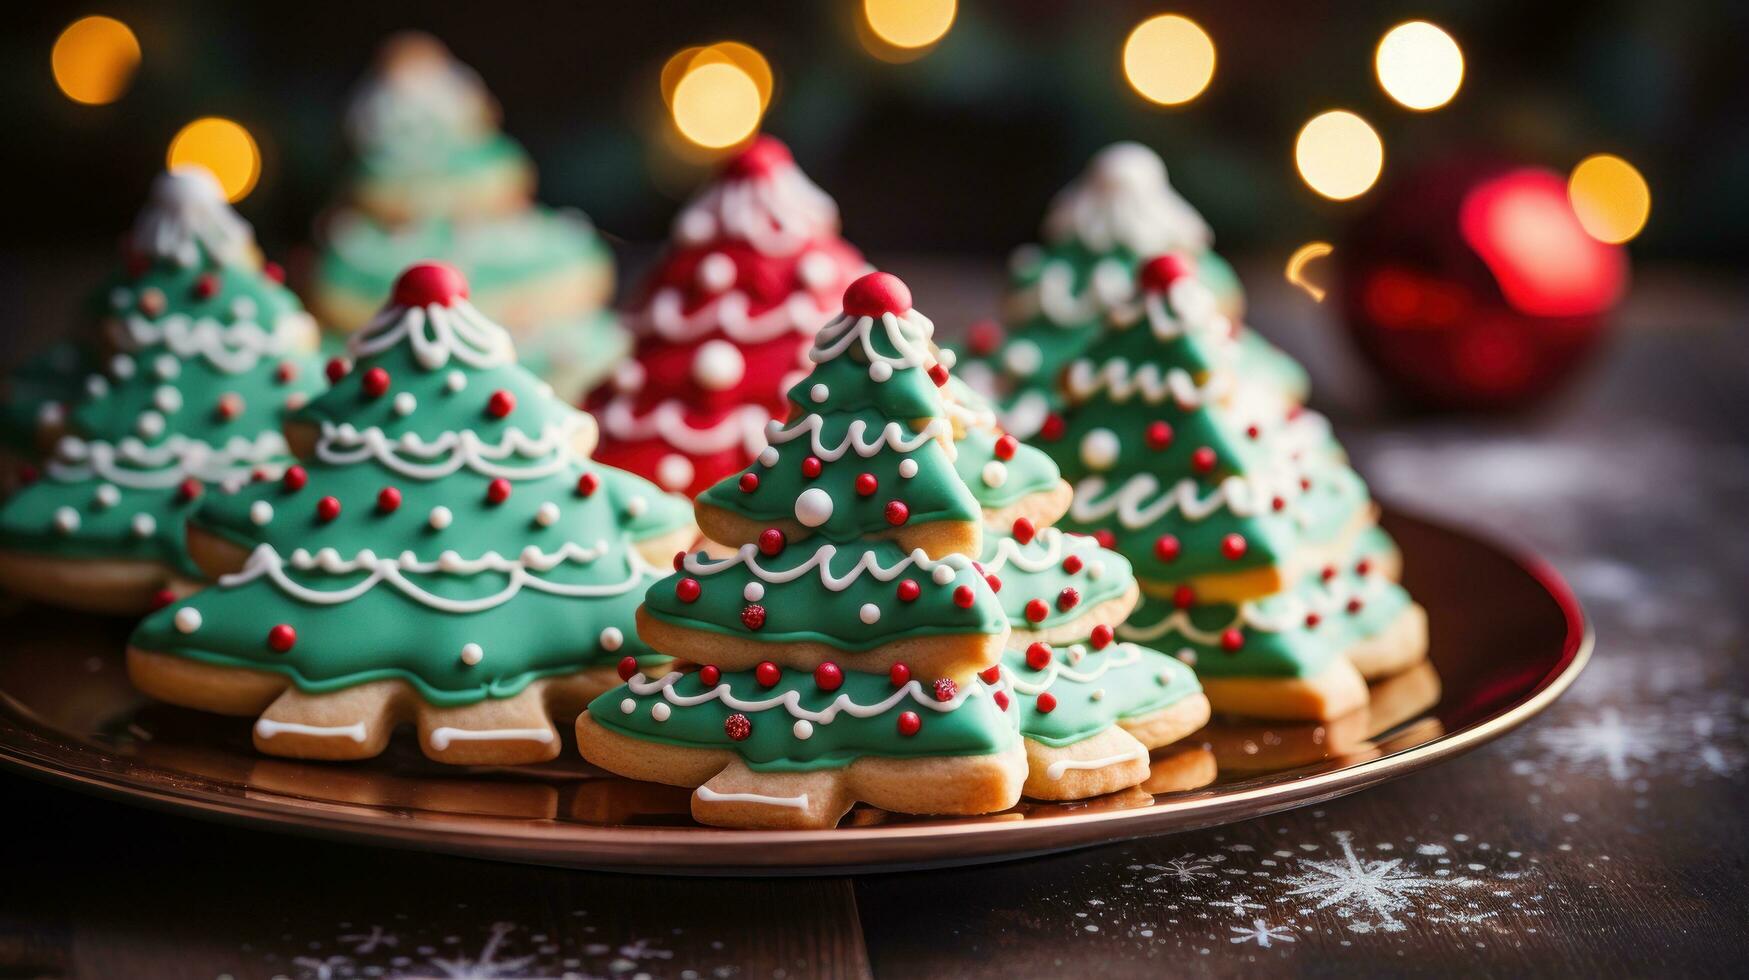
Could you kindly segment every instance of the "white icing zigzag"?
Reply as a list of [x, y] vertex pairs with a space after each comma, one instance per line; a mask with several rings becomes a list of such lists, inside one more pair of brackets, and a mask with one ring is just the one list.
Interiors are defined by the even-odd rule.
[[94, 477], [134, 489], [166, 489], [191, 476], [208, 484], [248, 478], [255, 467], [282, 462], [289, 456], [289, 448], [280, 433], [268, 430], [251, 439], [237, 435], [220, 448], [176, 433], [159, 445], [148, 447], [138, 439], [128, 438], [114, 444], [102, 441], [88, 441], [65, 436], [46, 465], [47, 474], [58, 482], [76, 482]]
[[1084, 402], [1104, 389], [1112, 402], [1123, 403], [1139, 396], [1144, 403], [1157, 404], [1170, 400], [1187, 410], [1221, 398], [1232, 386], [1233, 379], [1230, 372], [1212, 370], [1208, 381], [1199, 387], [1188, 371], [1175, 367], [1162, 374], [1158, 365], [1149, 362], [1133, 370], [1125, 358], [1113, 358], [1096, 367], [1093, 361], [1083, 358], [1072, 363], [1064, 374], [1064, 392], [1070, 404]]
[[1015, 538], [1005, 535], [997, 539], [996, 552], [991, 558], [980, 562], [985, 572], [997, 575], [1010, 565], [1025, 573], [1034, 574], [1056, 567], [1067, 554], [1085, 555], [1100, 550], [1096, 542], [1088, 537], [1065, 534], [1060, 528], [1049, 527], [1037, 530], [1034, 541], [1039, 546], [1032, 555]]
[[877, 717], [907, 700], [939, 713], [953, 712], [972, 697], [984, 696], [985, 691], [980, 683], [972, 682], [961, 685], [951, 700], [939, 701], [916, 680], [909, 681], [878, 702], [866, 705], [855, 703], [847, 693], [840, 693], [825, 709], [811, 710], [801, 706], [801, 692], [793, 689], [777, 696], [758, 700], [748, 700], [735, 696], [726, 681], [699, 694], [683, 696], [675, 693], [672, 686], [686, 674], [676, 671], [652, 680], [640, 673], [633, 676], [626, 686], [637, 695], [660, 694], [670, 705], [688, 707], [715, 700], [737, 711], [758, 712], [781, 706], [794, 718], [816, 724], [830, 724], [841, 712], [860, 718]]
[[835, 304], [818, 300], [806, 290], [796, 292], [777, 305], [755, 316], [749, 313], [749, 300], [745, 293], [734, 289], [711, 299], [689, 314], [684, 312], [685, 298], [681, 290], [670, 287], [658, 290], [644, 309], [632, 312], [626, 319], [627, 328], [638, 335], [653, 333], [672, 343], [691, 342], [720, 329], [731, 340], [741, 344], [759, 344], [789, 333], [810, 335], [832, 316]]
[[1165, 165], [1154, 151], [1142, 144], [1126, 141], [1108, 146], [1094, 157], [1086, 172], [1053, 199], [1042, 230], [1046, 241], [1057, 242], [1077, 240], [1098, 254], [1124, 248], [1141, 257], [1175, 251], [1200, 254], [1211, 246], [1214, 237], [1206, 222], [1170, 185]]
[[791, 255], [814, 239], [837, 234], [840, 218], [834, 201], [792, 164], [786, 163], [770, 172], [742, 179], [724, 179], [707, 186], [678, 214], [673, 231], [675, 238], [686, 245], [703, 245], [726, 238], [742, 240], [765, 255], [779, 257]]
[[246, 265], [258, 262], [252, 227], [230, 208], [218, 181], [204, 167], [184, 165], [160, 175], [154, 182], [149, 200], [133, 227], [130, 240], [132, 248], [154, 258], [167, 259], [189, 269], [199, 264], [202, 250], [214, 261], [226, 265]]
[[453, 358], [479, 370], [515, 363], [515, 350], [508, 333], [464, 299], [457, 299], [451, 307], [433, 303], [423, 307], [387, 306], [367, 325], [348, 339], [349, 352], [357, 360], [391, 349], [405, 340], [411, 344], [416, 362], [427, 371], [439, 370]]
[[209, 317], [196, 319], [181, 313], [168, 314], [155, 322], [136, 314], [105, 320], [105, 332], [109, 341], [117, 350], [136, 353], [153, 346], [163, 345], [179, 359], [202, 357], [220, 372], [236, 374], [252, 370], [263, 357], [274, 357], [314, 347], [317, 329], [315, 322], [307, 313], [296, 311], [281, 317], [271, 330], [251, 320], [227, 324]]
[[[546, 553], [531, 545], [513, 560], [492, 551], [472, 560], [447, 550], [434, 561], [419, 561], [409, 552], [395, 558], [382, 558], [365, 549], [350, 559], [342, 559], [334, 549], [324, 548], [313, 556], [301, 548], [293, 552], [288, 562], [268, 544], [258, 545], [241, 571], [219, 578], [220, 588], [237, 588], [265, 575], [281, 592], [303, 602], [333, 606], [354, 600], [385, 581], [415, 602], [446, 613], [465, 614], [481, 612], [504, 604], [525, 588], [569, 598], [617, 596], [648, 584], [655, 573], [632, 549], [625, 549], [629, 574], [621, 581], [596, 584], [565, 584], [546, 581], [533, 573], [548, 571], [566, 562], [587, 565], [610, 553], [605, 541], [586, 549], [570, 541], [556, 552]], [[443, 573], [466, 576], [487, 572], [508, 575], [506, 587], [491, 595], [464, 600], [433, 595], [408, 578], [407, 574]], [[347, 588], [331, 591], [313, 588], [294, 580], [286, 571], [288, 563], [293, 570], [339, 575], [369, 570], [369, 576]]]
[[[1009, 315], [1016, 320], [1024, 320], [1041, 313], [1055, 326], [1080, 326], [1101, 320], [1107, 312], [1121, 307], [1132, 300], [1134, 291], [1133, 271], [1118, 259], [1105, 259], [1095, 266], [1083, 291], [1075, 293], [1075, 270], [1063, 260], [1049, 260], [1039, 272], [1030, 287], [1014, 292], [1008, 297]], [[1017, 251], [1014, 264], [1024, 270], [1044, 259], [1036, 250]]]
[[931, 419], [921, 431], [913, 432], [899, 422], [886, 422], [873, 440], [863, 439], [868, 424], [862, 419], [852, 420], [848, 425], [844, 437], [836, 447], [828, 447], [822, 441], [821, 431], [824, 421], [821, 415], [809, 414], [787, 428], [774, 420], [766, 426], [766, 438], [775, 446], [808, 435], [812, 454], [827, 462], [836, 462], [851, 448], [862, 458], [870, 458], [881, 452], [883, 446], [898, 453], [907, 454], [915, 451], [932, 440], [939, 441], [947, 451], [950, 459], [954, 457], [951, 422], [944, 418]]
[[1199, 521], [1224, 508], [1236, 516], [1245, 517], [1269, 511], [1275, 496], [1290, 500], [1298, 497], [1301, 491], [1299, 481], [1287, 473], [1276, 478], [1231, 476], [1225, 479], [1207, 496], [1200, 496], [1198, 481], [1187, 477], [1163, 491], [1158, 477], [1148, 473], [1131, 476], [1118, 489], [1102, 499], [1108, 485], [1105, 477], [1087, 476], [1076, 487], [1069, 515], [1079, 523], [1094, 523], [1114, 514], [1124, 527], [1133, 530], [1149, 526], [1174, 510], [1179, 510], [1189, 521]]
[[838, 550], [834, 545], [826, 544], [820, 546], [808, 560], [784, 572], [767, 569], [758, 563], [759, 549], [754, 545], [743, 545], [734, 556], [718, 560], [710, 558], [702, 552], [689, 553], [683, 561], [683, 567], [692, 574], [703, 576], [715, 575], [743, 565], [757, 578], [766, 583], [785, 584], [817, 572], [823, 586], [833, 592], [842, 591], [856, 582], [865, 572], [881, 583], [891, 582], [913, 568], [933, 577], [946, 569], [948, 582], [955, 575], [974, 566], [971, 559], [962, 554], [950, 554], [939, 560], [932, 559], [919, 548], [891, 566], [881, 566], [875, 551], [864, 552], [850, 570], [842, 574], [834, 574], [829, 564]]
[[[854, 345], [863, 352], [877, 381], [886, 380], [878, 375], [911, 368], [929, 368], [937, 359], [932, 345], [933, 323], [914, 308], [901, 315], [883, 313], [879, 318], [841, 314], [819, 330], [808, 356], [817, 365], [841, 356]], [[898, 356], [888, 356], [877, 350], [872, 335], [877, 323], [880, 327], [889, 345], [898, 352]]]
[[621, 395], [614, 398], [597, 412], [602, 429], [614, 439], [627, 442], [657, 438], [669, 445], [693, 455], [702, 455], [722, 452], [739, 446], [749, 454], [756, 454], [767, 445], [764, 429], [772, 421], [768, 413], [758, 406], [750, 405], [741, 406], [708, 428], [694, 427], [686, 420], [682, 403], [677, 400], [664, 401], [642, 416], [638, 416], [632, 408], [633, 398]]
[[[472, 430], [444, 432], [428, 443], [412, 431], [393, 441], [378, 426], [360, 430], [348, 423], [323, 422], [315, 456], [324, 463], [347, 466], [370, 458], [401, 475], [420, 480], [437, 480], [465, 467], [484, 476], [511, 479], [535, 479], [558, 473], [577, 458], [571, 447], [575, 431], [587, 423], [587, 417], [578, 413], [564, 424], [548, 423], [535, 438], [515, 429], [508, 429], [501, 443], [488, 443]], [[512, 457], [535, 461], [522, 466], [504, 462]]]
[[[1141, 649], [1130, 643], [1121, 643], [1112, 647], [1092, 669], [1082, 672], [1053, 656], [1044, 671], [1028, 671], [1026, 676], [1033, 679], [1023, 679], [1020, 674], [1003, 666], [1002, 675], [1010, 687], [1020, 694], [1035, 696], [1048, 690], [1060, 676], [1072, 682], [1089, 683], [1098, 680], [1111, 670], [1136, 664], [1141, 660]], [[1086, 648], [1078, 643], [1068, 648], [1072, 662], [1079, 663], [1086, 654]]]
[[1209, 645], [1217, 644], [1226, 630], [1247, 627], [1259, 632], [1280, 633], [1303, 627], [1308, 614], [1313, 613], [1326, 618], [1336, 616], [1353, 599], [1364, 601], [1377, 597], [1389, 588], [1389, 579], [1374, 572], [1364, 577], [1360, 585], [1341, 579], [1320, 585], [1307, 599], [1294, 592], [1271, 597], [1271, 610], [1266, 611], [1260, 601], [1248, 601], [1240, 603], [1230, 623], [1208, 630], [1198, 629], [1191, 620], [1189, 610], [1178, 610], [1156, 623], [1143, 628], [1126, 622], [1118, 627], [1118, 632], [1129, 640], [1149, 642], [1176, 632], [1193, 642]]

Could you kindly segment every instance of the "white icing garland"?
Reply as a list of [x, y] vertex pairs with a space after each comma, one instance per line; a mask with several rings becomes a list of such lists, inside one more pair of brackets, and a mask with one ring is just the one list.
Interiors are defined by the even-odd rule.
[[1079, 241], [1096, 254], [1123, 248], [1142, 257], [1169, 252], [1203, 253], [1212, 245], [1213, 235], [1205, 220], [1171, 187], [1165, 165], [1156, 152], [1139, 143], [1123, 141], [1104, 148], [1093, 159], [1085, 172], [1053, 198], [1042, 229], [1047, 242]]
[[[472, 430], [446, 431], [427, 442], [411, 431], [393, 440], [378, 426], [361, 430], [348, 423], [323, 422], [315, 456], [325, 464], [348, 465], [371, 459], [401, 475], [420, 480], [435, 480], [449, 475], [464, 467], [481, 475], [511, 479], [537, 479], [559, 472], [576, 459], [571, 445], [574, 432], [587, 422], [579, 412], [562, 424], [549, 421], [538, 436], [531, 437], [518, 429], [507, 429], [502, 442], [488, 443]], [[523, 466], [507, 465], [503, 461], [515, 457], [540, 461]]]
[[1046, 770], [1047, 777], [1053, 780], [1060, 779], [1067, 770], [1087, 770], [1100, 769], [1123, 762], [1136, 761], [1147, 763], [1150, 757], [1146, 747], [1138, 743], [1135, 748], [1118, 754], [1086, 760], [1072, 759], [1061, 759], [1049, 765]]
[[1169, 368], [1163, 375], [1158, 365], [1148, 362], [1133, 370], [1128, 360], [1120, 357], [1108, 360], [1096, 367], [1092, 360], [1082, 358], [1070, 364], [1063, 379], [1065, 397], [1072, 404], [1085, 402], [1104, 389], [1113, 403], [1123, 403], [1139, 396], [1141, 401], [1155, 405], [1170, 400], [1188, 410], [1222, 398], [1233, 385], [1233, 375], [1228, 371], [1212, 371], [1207, 381], [1199, 386], [1188, 371], [1178, 367]]
[[[1054, 654], [1044, 671], [1028, 672], [1028, 676], [1040, 678], [1036, 681], [1023, 680], [1021, 674], [1004, 666], [1002, 674], [1010, 687], [1019, 694], [1034, 696], [1045, 692], [1053, 685], [1059, 676], [1076, 683], [1090, 683], [1099, 679], [1111, 670], [1134, 665], [1141, 661], [1141, 649], [1130, 643], [1120, 643], [1113, 646], [1100, 660], [1097, 666], [1087, 671], [1080, 671], [1062, 663]], [[1070, 650], [1085, 652], [1085, 648], [1078, 644]]]
[[672, 343], [691, 342], [719, 330], [731, 340], [744, 345], [763, 343], [789, 333], [810, 336], [834, 315], [834, 298], [818, 298], [809, 290], [795, 292], [776, 305], [756, 316], [749, 313], [750, 302], [745, 293], [735, 290], [712, 298], [690, 313], [684, 312], [685, 296], [684, 291], [671, 287], [656, 290], [645, 308], [629, 313], [625, 322], [628, 330], [639, 335], [652, 333]]
[[[807, 357], [817, 365], [842, 356], [854, 344], [861, 349], [870, 365], [871, 376], [875, 376], [877, 365], [885, 365], [885, 373], [912, 368], [927, 368], [937, 361], [932, 343], [933, 323], [914, 308], [901, 315], [887, 312], [875, 317], [841, 314], [819, 329]], [[887, 341], [899, 354], [895, 357], [883, 354], [874, 346], [873, 333], [876, 324], [880, 325]]]
[[[1043, 547], [1037, 555], [1027, 555], [1025, 547], [1016, 539], [1005, 534], [997, 539], [995, 555], [979, 563], [986, 573], [998, 574], [1011, 564], [1021, 572], [1034, 574], [1048, 570], [1058, 565], [1066, 555], [1075, 555], [1099, 550], [1098, 545], [1089, 537], [1065, 534], [1060, 528], [1048, 527], [1036, 531], [1033, 541]], [[1088, 559], [1090, 564], [1099, 559]]]
[[250, 438], [234, 436], [220, 448], [176, 433], [159, 445], [149, 447], [135, 438], [124, 439], [117, 443], [63, 437], [45, 468], [50, 478], [64, 483], [96, 478], [133, 489], [161, 489], [174, 486], [191, 476], [207, 484], [249, 477], [254, 468], [267, 464], [279, 464], [289, 456], [289, 449], [281, 433], [269, 430]]
[[774, 420], [758, 405], [741, 405], [707, 428], [694, 427], [686, 418], [684, 404], [677, 400], [663, 401], [642, 416], [637, 415], [633, 407], [634, 398], [622, 395], [614, 398], [596, 412], [603, 430], [614, 439], [626, 442], [656, 439], [685, 452], [700, 455], [722, 452], [740, 446], [750, 455], [755, 455], [766, 446], [765, 427]]
[[[1297, 592], [1277, 595], [1263, 601], [1247, 600], [1239, 604], [1231, 621], [1222, 626], [1208, 630], [1198, 629], [1191, 620], [1189, 610], [1178, 609], [1158, 622], [1146, 627], [1125, 623], [1117, 629], [1128, 640], [1150, 642], [1176, 632], [1193, 642], [1208, 645], [1218, 644], [1224, 631], [1246, 627], [1259, 632], [1275, 634], [1303, 627], [1308, 613], [1329, 619], [1343, 611], [1351, 599], [1365, 601], [1377, 598], [1389, 588], [1390, 580], [1377, 573], [1364, 576], [1359, 585], [1343, 579], [1320, 584], [1305, 599]], [[1273, 608], [1265, 610], [1265, 602]]]
[[843, 439], [834, 447], [828, 447], [822, 441], [823, 416], [809, 414], [787, 428], [775, 420], [766, 426], [766, 439], [773, 445], [787, 443], [807, 434], [812, 454], [827, 462], [835, 462], [851, 449], [864, 458], [870, 458], [881, 452], [883, 447], [902, 454], [912, 453], [932, 440], [939, 441], [952, 459], [955, 455], [952, 440], [952, 423], [946, 418], [932, 418], [922, 430], [907, 435], [907, 427], [896, 421], [886, 422], [873, 440], [863, 439], [868, 424], [862, 419], [854, 419], [848, 425]]
[[[261, 359], [313, 348], [317, 332], [316, 322], [309, 314], [297, 309], [282, 315], [270, 329], [252, 320], [226, 323], [210, 317], [195, 318], [183, 313], [169, 314], [155, 321], [137, 314], [107, 319], [104, 324], [106, 337], [118, 350], [136, 352], [161, 344], [179, 359], [201, 357], [222, 373], [237, 374], [252, 370]], [[171, 377], [180, 372], [179, 368], [170, 373]]]
[[778, 257], [790, 255], [816, 239], [837, 234], [840, 219], [835, 201], [788, 161], [771, 171], [743, 178], [721, 179], [705, 187], [679, 212], [672, 230], [676, 239], [689, 245], [701, 245], [727, 238], [744, 241], [763, 254]]
[[654, 680], [647, 679], [642, 673], [635, 674], [627, 683], [629, 690], [641, 696], [659, 693], [667, 702], [676, 707], [689, 707], [715, 700], [737, 711], [754, 713], [781, 706], [794, 718], [819, 725], [830, 724], [842, 712], [858, 718], [878, 717], [907, 699], [939, 713], [953, 712], [972, 697], [984, 696], [985, 691], [981, 684], [974, 682], [960, 686], [953, 697], [946, 701], [939, 701], [916, 680], [910, 680], [879, 702], [865, 705], [854, 702], [847, 693], [841, 693], [826, 707], [817, 711], [802, 707], [800, 690], [790, 690], [776, 696], [760, 700], [748, 700], [735, 696], [726, 681], [697, 695], [678, 695], [672, 686], [686, 674], [676, 670]]
[[1271, 510], [1273, 498], [1296, 499], [1301, 493], [1299, 481], [1287, 473], [1276, 479], [1227, 477], [1207, 496], [1200, 496], [1198, 480], [1186, 477], [1162, 492], [1157, 476], [1141, 472], [1129, 478], [1115, 491], [1100, 500], [1107, 488], [1105, 477], [1087, 476], [1076, 487], [1069, 515], [1079, 523], [1094, 523], [1114, 514], [1124, 527], [1133, 530], [1147, 527], [1174, 510], [1180, 511], [1188, 521], [1199, 521], [1224, 508], [1236, 516], [1245, 517]]
[[508, 333], [481, 313], [467, 300], [458, 298], [449, 306], [435, 303], [420, 307], [387, 306], [348, 340], [349, 355], [356, 361], [392, 348], [406, 339], [411, 345], [416, 363], [428, 371], [439, 370], [453, 358], [474, 368], [483, 369], [514, 364], [515, 350]]
[[226, 265], [253, 264], [257, 258], [252, 227], [230, 208], [218, 181], [206, 168], [183, 164], [155, 178], [148, 203], [137, 219], [129, 237], [132, 248], [146, 255], [169, 260], [188, 269], [200, 264], [202, 249], [213, 261]]
[[891, 582], [913, 567], [934, 577], [942, 570], [949, 571], [948, 582], [953, 576], [973, 566], [971, 558], [960, 554], [949, 554], [938, 560], [932, 559], [919, 548], [891, 566], [882, 566], [875, 551], [864, 552], [847, 572], [835, 575], [829, 565], [838, 548], [834, 545], [822, 544], [807, 561], [785, 571], [775, 571], [761, 566], [757, 559], [760, 553], [757, 545], [743, 545], [734, 556], [722, 559], [712, 559], [702, 552], [687, 554], [682, 566], [693, 575], [711, 576], [744, 564], [755, 577], [768, 584], [787, 584], [817, 571], [822, 585], [832, 592], [844, 591], [866, 573], [881, 583]]

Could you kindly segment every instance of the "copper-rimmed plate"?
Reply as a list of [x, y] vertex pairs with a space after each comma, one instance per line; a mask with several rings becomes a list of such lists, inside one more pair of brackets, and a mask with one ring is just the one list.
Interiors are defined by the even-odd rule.
[[860, 807], [829, 831], [735, 831], [701, 827], [689, 820], [687, 791], [607, 777], [582, 763], [570, 745], [559, 761], [538, 767], [459, 769], [428, 763], [406, 739], [368, 763], [320, 764], [264, 758], [251, 748], [248, 720], [219, 718], [151, 703], [130, 689], [120, 657], [127, 626], [31, 608], [5, 616], [0, 666], [0, 762], [56, 782], [147, 805], [272, 829], [491, 858], [565, 866], [685, 873], [767, 873], [866, 870], [991, 861], [1245, 819], [1346, 794], [1454, 756], [1509, 731], [1544, 709], [1572, 682], [1590, 654], [1591, 634], [1580, 608], [1558, 576], [1537, 560], [1519, 556], [1458, 530], [1398, 514], [1385, 520], [1406, 554], [1405, 583], [1430, 614], [1431, 664], [1374, 686], [1368, 709], [1323, 726], [1217, 722], [1183, 744], [1155, 753], [1152, 778], [1143, 787], [1077, 804], [1023, 804], [1011, 811], [979, 818], [913, 819]]

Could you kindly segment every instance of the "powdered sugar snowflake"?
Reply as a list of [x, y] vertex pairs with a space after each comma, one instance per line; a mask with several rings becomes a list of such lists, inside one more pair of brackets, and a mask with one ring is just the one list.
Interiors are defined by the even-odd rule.
[[1289, 927], [1269, 925], [1263, 918], [1254, 918], [1250, 926], [1234, 926], [1229, 928], [1235, 935], [1228, 941], [1233, 944], [1254, 942], [1261, 948], [1268, 948], [1274, 943], [1291, 943], [1296, 941]]
[[1541, 782], [1550, 768], [1610, 779], [1614, 783], [1645, 787], [1644, 776], [1675, 773], [1689, 778], [1706, 775], [1728, 778], [1743, 769], [1746, 759], [1742, 719], [1749, 714], [1749, 702], [1732, 694], [1714, 694], [1702, 698], [1678, 697], [1659, 709], [1630, 717], [1614, 707], [1601, 708], [1595, 715], [1565, 724], [1542, 727], [1534, 732], [1532, 753], [1514, 761], [1512, 772]]
[[1167, 861], [1165, 864], [1149, 864], [1134, 866], [1131, 870], [1151, 870], [1158, 873], [1142, 878], [1145, 883], [1152, 884], [1168, 880], [1186, 884], [1213, 879], [1217, 877], [1213, 861], [1223, 859], [1225, 855], [1218, 855], [1213, 858], [1201, 858], [1189, 855]]
[[497, 922], [492, 924], [489, 935], [476, 957], [460, 957], [455, 959], [433, 958], [430, 966], [440, 971], [438, 975], [447, 978], [463, 978], [467, 980], [486, 980], [490, 978], [502, 978], [517, 975], [536, 958], [532, 954], [503, 960], [497, 958], [505, 940], [516, 927], [512, 922]]
[[1302, 897], [1316, 899], [1315, 910], [1333, 909], [1339, 917], [1356, 920], [1347, 924], [1350, 931], [1364, 933], [1374, 931], [1398, 932], [1407, 928], [1397, 916], [1412, 907], [1419, 896], [1478, 887], [1481, 883], [1468, 877], [1428, 875], [1404, 868], [1404, 859], [1368, 860], [1357, 855], [1350, 832], [1338, 832], [1334, 835], [1344, 854], [1337, 860], [1303, 859], [1304, 872], [1286, 877], [1283, 883], [1292, 886], [1281, 901]]

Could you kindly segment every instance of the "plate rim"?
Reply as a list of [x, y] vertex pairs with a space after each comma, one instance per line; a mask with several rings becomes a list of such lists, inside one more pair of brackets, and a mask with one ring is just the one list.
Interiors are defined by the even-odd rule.
[[[115, 758], [92, 747], [49, 739], [21, 723], [11, 698], [0, 716], [0, 766], [60, 786], [135, 805], [243, 826], [351, 842], [545, 865], [658, 874], [834, 874], [878, 872], [1009, 860], [1148, 836], [1169, 819], [1174, 833], [1274, 813], [1331, 799], [1463, 754], [1502, 736], [1543, 711], [1568, 689], [1589, 661], [1595, 644], [1594, 626], [1564, 578], [1542, 557], [1478, 531], [1409, 510], [1386, 508], [1390, 514], [1481, 545], [1509, 559], [1527, 573], [1560, 609], [1566, 629], [1560, 658], [1517, 703], [1493, 717], [1398, 752], [1283, 783], [1216, 792], [1172, 802], [1090, 812], [1068, 812], [1016, 820], [955, 821], [951, 818], [883, 825], [812, 830], [748, 830], [723, 828], [605, 827], [479, 814], [456, 814], [447, 826], [440, 811], [429, 811], [433, 821], [397, 825], [384, 811], [263, 790], [227, 797], [163, 782], [120, 779], [104, 765]], [[1067, 824], [1080, 829], [1072, 841], [1050, 840]], [[733, 860], [713, 860], [711, 852], [732, 843]], [[941, 858], [937, 852], [971, 844], [959, 857]], [[809, 860], [784, 860], [784, 853], [800, 849]], [[840, 849], [857, 852], [854, 858], [833, 857]], [[677, 845], [685, 859], [666, 859]]]

